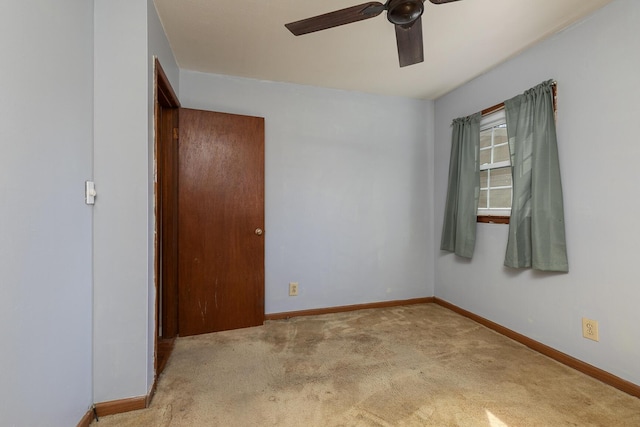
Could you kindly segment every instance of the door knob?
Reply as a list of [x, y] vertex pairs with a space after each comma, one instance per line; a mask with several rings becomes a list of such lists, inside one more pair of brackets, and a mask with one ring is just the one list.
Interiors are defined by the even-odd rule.
[[263, 230], [260, 228], [256, 228], [255, 233], [255, 234], [259, 236], [263, 234]]

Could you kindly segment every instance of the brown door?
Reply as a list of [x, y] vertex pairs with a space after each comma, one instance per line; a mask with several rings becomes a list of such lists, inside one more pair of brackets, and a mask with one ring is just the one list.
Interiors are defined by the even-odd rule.
[[264, 221], [264, 118], [186, 109], [180, 109], [179, 115], [178, 241], [178, 333], [183, 336], [260, 325], [264, 322], [264, 237], [262, 232]]

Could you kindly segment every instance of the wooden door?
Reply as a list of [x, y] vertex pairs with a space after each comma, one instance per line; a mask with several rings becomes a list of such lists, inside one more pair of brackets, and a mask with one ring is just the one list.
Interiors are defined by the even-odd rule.
[[262, 232], [264, 221], [264, 119], [260, 118], [180, 108], [179, 115], [178, 242], [178, 332], [182, 336], [260, 325], [264, 322], [264, 237]]

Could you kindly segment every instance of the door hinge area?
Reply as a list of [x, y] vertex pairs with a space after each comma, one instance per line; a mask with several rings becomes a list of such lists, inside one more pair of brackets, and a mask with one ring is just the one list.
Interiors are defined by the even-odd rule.
[[179, 138], [179, 129], [177, 128], [173, 128], [173, 139], [178, 140]]

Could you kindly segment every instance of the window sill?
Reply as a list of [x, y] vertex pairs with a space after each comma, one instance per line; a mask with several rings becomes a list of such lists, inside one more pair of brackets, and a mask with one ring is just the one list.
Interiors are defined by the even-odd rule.
[[504, 216], [490, 215], [492, 216], [486, 215], [482, 215], [484, 216], [477, 216], [477, 222], [480, 223], [502, 224], [509, 224], [510, 217], [508, 216]]

